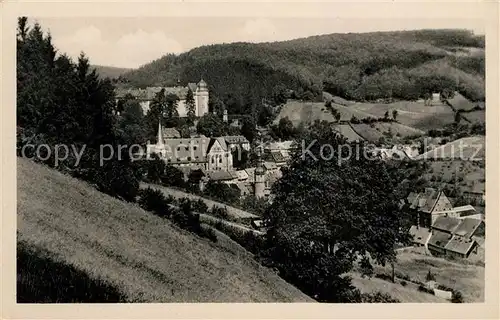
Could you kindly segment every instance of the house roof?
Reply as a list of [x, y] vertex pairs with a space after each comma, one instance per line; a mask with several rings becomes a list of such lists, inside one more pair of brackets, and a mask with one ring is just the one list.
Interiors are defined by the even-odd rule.
[[246, 168], [245, 171], [247, 173], [248, 177], [248, 181], [250, 182], [254, 182], [255, 180], [255, 167], [251, 167], [253, 168]]
[[444, 248], [447, 250], [455, 252], [462, 254], [466, 254], [471, 250], [473, 246], [476, 242], [474, 239], [459, 237], [461, 236], [453, 236], [445, 246]]
[[250, 194], [252, 192], [251, 187], [248, 183], [238, 182], [234, 184], [240, 189], [241, 194]]
[[295, 141], [293, 140], [285, 140], [287, 141], [271, 142], [267, 143], [265, 147], [265, 149], [272, 150], [289, 150], [295, 147]]
[[272, 170], [277, 169], [276, 163], [274, 162], [264, 162], [263, 164], [266, 170]]
[[461, 224], [462, 220], [457, 218], [449, 217], [441, 216], [443, 217], [438, 217], [435, 221], [432, 226], [432, 228], [451, 233], [454, 233], [457, 227]]
[[218, 142], [221, 147], [223, 151], [227, 151], [228, 149], [227, 145], [223, 137], [216, 137], [218, 138], [213, 138], [211, 139], [207, 150], [210, 152], [212, 148], [216, 141]]
[[412, 225], [409, 231], [410, 235], [413, 237], [413, 241], [422, 245], [425, 245], [431, 234], [431, 233], [428, 228], [418, 227], [416, 225]]
[[210, 139], [205, 137], [201, 137], [197, 138], [170, 138], [164, 139], [166, 153], [165, 157], [171, 161], [167, 162], [176, 163], [185, 163], [202, 162], [206, 162], [206, 156]]
[[470, 238], [472, 235], [482, 223], [484, 223], [482, 220], [470, 218], [466, 218], [462, 219], [459, 219], [461, 222], [458, 226], [454, 231], [454, 234], [460, 236], [468, 238]]
[[194, 93], [195, 92], [197, 88], [197, 84], [195, 83], [188, 83], [187, 87]]
[[436, 211], [433, 213], [438, 214], [452, 214], [450, 213], [459, 214], [460, 216], [464, 216], [473, 214], [477, 211], [476, 210], [473, 206], [469, 205], [464, 205], [466, 206], [455, 207], [450, 210], [440, 211]]
[[218, 181], [231, 180], [233, 179], [233, 175], [230, 172], [226, 171], [209, 171], [208, 174], [209, 179], [211, 180]]
[[444, 248], [449, 241], [452, 237], [452, 235], [448, 233], [437, 230], [433, 230], [430, 238], [428, 242], [428, 245], [433, 245], [439, 247]]
[[237, 177], [238, 180], [247, 180], [249, 176], [248, 177], [248, 173], [244, 170], [237, 170], [235, 173]]
[[431, 212], [440, 194], [440, 192], [433, 188], [426, 188], [424, 192], [418, 194], [412, 193], [408, 196], [408, 200], [410, 204], [410, 208], [425, 212]]
[[223, 136], [224, 140], [229, 144], [247, 144], [250, 142], [244, 136], [240, 135], [237, 135], [233, 136]]
[[286, 159], [283, 154], [279, 151], [271, 151], [270, 156], [273, 161], [278, 163], [285, 162], [286, 162]]
[[180, 138], [181, 136], [179, 132], [179, 131], [174, 128], [162, 128], [162, 134], [164, 138]]

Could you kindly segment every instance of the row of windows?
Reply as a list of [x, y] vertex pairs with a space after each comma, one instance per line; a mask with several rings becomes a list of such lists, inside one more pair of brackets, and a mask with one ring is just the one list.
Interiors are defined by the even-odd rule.
[[[196, 151], [197, 150], [197, 146], [193, 146], [193, 150]], [[189, 151], [189, 147], [185, 147], [185, 151]], [[180, 151], [181, 147], [177, 147], [177, 151]]]

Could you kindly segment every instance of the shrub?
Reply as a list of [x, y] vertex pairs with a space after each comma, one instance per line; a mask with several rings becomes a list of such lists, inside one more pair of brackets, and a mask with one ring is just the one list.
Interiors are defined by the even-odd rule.
[[457, 290], [453, 290], [452, 293], [452, 303], [463, 303], [463, 297], [461, 292]]
[[432, 274], [430, 268], [426, 276], [426, 280], [429, 281], [435, 281], [435, 276]]
[[367, 257], [363, 257], [360, 264], [360, 269], [362, 277], [366, 276], [369, 278], [371, 278], [372, 277], [374, 273], [374, 269], [369, 260]]
[[208, 211], [208, 207], [202, 199], [198, 199], [198, 200], [192, 202], [193, 211], [200, 213], [204, 213]]
[[169, 204], [170, 204], [161, 191], [153, 189], [148, 187], [147, 189], [140, 190], [139, 195], [138, 203], [144, 210], [152, 212], [157, 215], [162, 217], [166, 217], [170, 216], [171, 210]]
[[365, 293], [361, 294], [361, 302], [366, 303], [398, 303], [401, 301], [400, 300], [393, 298], [388, 294], [386, 293], [377, 292], [375, 293]]
[[402, 286], [406, 286], [407, 284], [408, 283], [404, 280], [400, 281], [400, 283]]

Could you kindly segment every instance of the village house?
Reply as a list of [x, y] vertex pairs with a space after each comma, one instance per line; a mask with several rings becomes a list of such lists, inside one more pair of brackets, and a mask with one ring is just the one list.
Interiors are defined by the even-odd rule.
[[427, 246], [428, 250], [434, 255], [439, 255], [452, 256], [462, 258], [468, 258], [471, 253], [477, 253], [477, 250], [480, 245], [476, 239], [479, 238], [484, 238], [485, 224], [483, 220], [468, 218], [461, 219], [450, 217], [438, 217], [432, 226], [431, 235], [428, 241]]
[[446, 215], [452, 212], [453, 207], [451, 202], [444, 193], [443, 191], [439, 191], [433, 188], [426, 188], [424, 192], [418, 193], [413, 192], [408, 195], [406, 208], [411, 212], [414, 225], [430, 228], [431, 226], [438, 217]]
[[177, 167], [190, 167], [194, 170], [200, 168], [207, 171], [233, 171], [233, 163], [231, 153], [225, 141], [222, 137], [214, 138], [210, 138], [202, 136], [187, 138], [164, 138], [161, 123], [159, 123], [158, 135], [156, 144], [147, 144], [147, 153], [149, 156], [155, 153], [165, 160], [167, 164]]
[[172, 94], [176, 95], [179, 98], [177, 110], [180, 117], [187, 117], [186, 96], [189, 90], [192, 91], [195, 103], [195, 117], [201, 117], [208, 113], [209, 107], [208, 109], [209, 93], [207, 83], [202, 79], [197, 83], [190, 83], [186, 86], [160, 87], [148, 87], [145, 89], [131, 89], [117, 90], [116, 95], [116, 104], [128, 94], [133, 96], [140, 104], [145, 115], [150, 108], [150, 104], [153, 100], [156, 94], [162, 90], [165, 90], [165, 95]]

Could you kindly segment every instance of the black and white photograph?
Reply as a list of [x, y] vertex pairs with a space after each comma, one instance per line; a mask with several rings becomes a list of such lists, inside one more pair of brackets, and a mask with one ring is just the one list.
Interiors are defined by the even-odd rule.
[[[486, 20], [474, 16], [469, 19], [415, 18], [360, 19], [344, 17], [242, 16], [154, 16], [16, 16], [15, 78], [16, 160], [16, 186], [12, 199], [15, 203], [16, 304], [231, 303], [423, 304], [485, 304], [487, 223], [486, 196], [486, 116], [486, 108], [495, 108], [496, 101], [486, 103]], [[488, 190], [489, 199], [498, 197]]]

